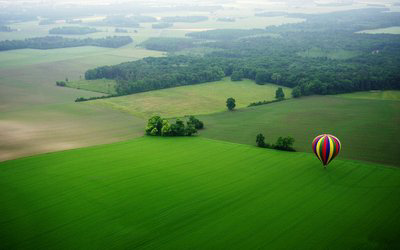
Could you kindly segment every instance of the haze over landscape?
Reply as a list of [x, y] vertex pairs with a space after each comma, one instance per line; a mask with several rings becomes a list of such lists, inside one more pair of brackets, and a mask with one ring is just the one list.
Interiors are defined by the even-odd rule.
[[0, 204], [0, 249], [133, 249], [400, 249], [400, 215], [400, 93], [400, 2], [396, 0], [277, 1], [237, 0], [182, 1], [74, 0], [2, 0], [0, 4]]

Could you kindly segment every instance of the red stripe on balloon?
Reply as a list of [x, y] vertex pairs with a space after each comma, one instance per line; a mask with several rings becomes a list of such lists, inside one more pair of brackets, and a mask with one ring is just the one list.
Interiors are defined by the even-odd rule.
[[324, 165], [326, 165], [326, 161], [327, 159], [326, 155], [327, 149], [327, 142], [329, 141], [327, 137], [326, 136], [323, 138], [323, 142], [322, 155], [321, 157]]

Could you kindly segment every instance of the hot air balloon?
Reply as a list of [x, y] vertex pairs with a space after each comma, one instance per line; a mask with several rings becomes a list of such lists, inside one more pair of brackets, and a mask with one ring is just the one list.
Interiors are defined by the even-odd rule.
[[328, 134], [322, 134], [324, 135], [319, 135], [313, 140], [312, 147], [315, 154], [319, 159], [321, 161], [325, 168], [339, 153], [341, 149], [341, 144], [339, 140], [339, 139], [332, 135]]

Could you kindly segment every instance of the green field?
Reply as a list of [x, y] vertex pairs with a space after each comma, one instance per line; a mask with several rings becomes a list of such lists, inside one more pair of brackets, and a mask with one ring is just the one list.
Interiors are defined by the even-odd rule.
[[326, 57], [331, 59], [344, 60], [354, 57], [361, 54], [360, 52], [356, 51], [344, 50], [342, 49], [329, 51], [325, 51], [320, 48], [313, 48], [297, 54], [301, 55], [299, 56], [315, 58], [320, 57]]
[[400, 91], [370, 91], [366, 92], [359, 92], [344, 94], [338, 96], [349, 98], [364, 99], [384, 100], [400, 101]]
[[[167, 117], [175, 117], [194, 114], [203, 114], [219, 112], [226, 110], [226, 99], [230, 97], [235, 97], [237, 108], [245, 107], [252, 102], [275, 99], [275, 91], [279, 86], [271, 84], [263, 85], [258, 85], [250, 80], [245, 80], [237, 82], [232, 82], [230, 78], [226, 78], [221, 81], [180, 87], [152, 91], [125, 96], [91, 101], [91, 104], [104, 106], [123, 111], [142, 117], [149, 117], [153, 115], [161, 115]], [[283, 88], [287, 98], [291, 96], [291, 89]]]
[[357, 33], [377, 34], [400, 34], [400, 27], [394, 26], [396, 27], [390, 27], [377, 29], [369, 30], [364, 30]]
[[400, 169], [337, 159], [325, 171], [313, 154], [284, 152], [257, 148], [251, 146], [194, 138], [144, 138], [107, 145], [42, 155], [0, 163], [0, 215], [0, 243], [4, 249], [173, 249], [395, 249], [400, 243], [398, 236], [400, 228]]
[[311, 152], [311, 140], [320, 133], [330, 133], [337, 136], [343, 144], [342, 157], [400, 166], [400, 155], [398, 151], [400, 147], [400, 141], [396, 139], [400, 132], [400, 101], [347, 98], [332, 96], [315, 96], [293, 99], [282, 102], [238, 110], [233, 112], [226, 112], [198, 117], [205, 123], [206, 127], [200, 134], [205, 137], [209, 138], [246, 144], [255, 145], [255, 138], [258, 133], [264, 133], [267, 142], [274, 143], [279, 136], [291, 136], [295, 138], [294, 148], [299, 151]]
[[86, 80], [81, 79], [81, 80], [70, 81], [66, 83], [66, 86], [72, 88], [80, 89], [97, 92], [109, 94], [116, 94], [115, 86], [116, 84], [115, 80], [106, 79]]

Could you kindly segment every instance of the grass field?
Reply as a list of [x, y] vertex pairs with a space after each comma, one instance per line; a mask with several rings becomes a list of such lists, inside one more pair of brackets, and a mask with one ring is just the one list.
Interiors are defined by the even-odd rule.
[[47, 50], [20, 50], [0, 52], [0, 161], [33, 154], [124, 140], [143, 135], [144, 121], [129, 114], [123, 113], [103, 107], [97, 107], [83, 103], [73, 103], [77, 97], [90, 97], [104, 94], [69, 88], [56, 87], [55, 83], [68, 77], [70, 81], [79, 80], [86, 70], [98, 66], [139, 59], [145, 56], [153, 56], [162, 55], [162, 53], [127, 46], [115, 50], [89, 47]]
[[[223, 111], [226, 110], [226, 99], [230, 97], [235, 97], [237, 107], [245, 107], [252, 102], [263, 100], [273, 100], [275, 97], [275, 91], [279, 86], [271, 84], [263, 85], [258, 85], [250, 80], [245, 80], [237, 82], [233, 82], [228, 78], [224, 78], [223, 80], [216, 82], [165, 89], [141, 93], [125, 96], [98, 100], [89, 102], [95, 105], [99, 105], [113, 108], [117, 110], [128, 112], [135, 115], [148, 118], [153, 115], [161, 115], [167, 117], [174, 117], [195, 114], [203, 114]], [[284, 88], [285, 96], [291, 97], [291, 89]]]
[[294, 148], [300, 151], [311, 152], [311, 143], [314, 137], [322, 133], [330, 133], [337, 136], [343, 144], [342, 156], [348, 158], [383, 163], [400, 166], [400, 155], [398, 151], [400, 143], [396, 138], [400, 133], [400, 101], [347, 98], [332, 96], [316, 96], [289, 100], [282, 102], [238, 110], [233, 112], [226, 112], [198, 117], [204, 122], [206, 127], [200, 134], [204, 137], [246, 144], [255, 145], [255, 138], [258, 133], [264, 133], [267, 142], [274, 143], [279, 136], [291, 136], [295, 138]]
[[325, 171], [313, 154], [284, 152], [256, 148], [251, 146], [194, 138], [152, 138], [146, 137], [126, 142], [42, 155], [0, 163], [0, 236], [1, 248], [8, 249], [110, 249], [346, 249], [394, 249], [400, 246], [398, 235], [400, 228], [400, 169], [337, 159]]
[[318, 48], [313, 48], [306, 51], [298, 53], [300, 56], [307, 57], [313, 57], [311, 58], [320, 57], [326, 57], [331, 59], [344, 60], [360, 55], [360, 52], [356, 51], [344, 50], [343, 49], [330, 51], [323, 51], [322, 49]]
[[116, 94], [115, 86], [116, 84], [115, 80], [106, 79], [86, 80], [81, 79], [81, 80], [70, 81], [66, 83], [66, 86], [72, 88], [80, 89], [97, 92], [109, 94]]
[[387, 100], [400, 101], [400, 91], [370, 91], [366, 92], [357, 92], [339, 95], [339, 96], [348, 98], [365, 99], [383, 100]]

